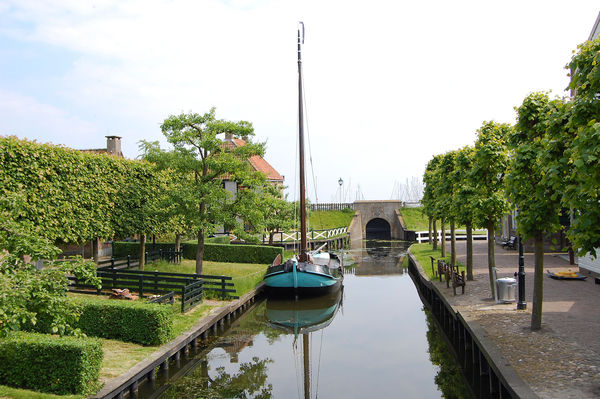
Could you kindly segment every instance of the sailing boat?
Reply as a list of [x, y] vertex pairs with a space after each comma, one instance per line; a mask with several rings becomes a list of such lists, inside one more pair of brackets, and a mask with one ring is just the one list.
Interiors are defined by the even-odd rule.
[[268, 267], [264, 280], [269, 293], [293, 295], [319, 295], [331, 291], [339, 289], [343, 279], [343, 269], [339, 257], [335, 254], [323, 251], [323, 246], [314, 251], [308, 251], [307, 246], [306, 206], [305, 190], [304, 149], [304, 126], [302, 70], [301, 50], [304, 34], [304, 25], [300, 21], [298, 29], [298, 40], [297, 44], [298, 64], [299, 121], [299, 154], [300, 210], [301, 230], [300, 253], [283, 263], [280, 254], [276, 257], [272, 265]]
[[294, 334], [294, 346], [299, 335], [302, 334], [302, 353], [304, 374], [303, 377], [304, 399], [309, 399], [311, 394], [310, 345], [310, 333], [323, 329], [331, 324], [337, 312], [342, 305], [342, 298], [343, 288], [322, 296], [298, 300], [290, 299], [278, 299], [268, 298], [266, 304], [266, 316], [270, 326], [283, 331]]

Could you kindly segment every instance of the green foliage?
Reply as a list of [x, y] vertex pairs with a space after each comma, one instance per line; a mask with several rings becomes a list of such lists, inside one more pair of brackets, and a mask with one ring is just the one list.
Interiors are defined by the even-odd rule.
[[28, 256], [32, 256], [33, 260], [55, 257], [60, 251], [49, 243], [47, 239], [38, 236], [36, 231], [29, 222], [19, 220], [19, 215], [24, 206], [22, 195], [10, 194], [7, 198], [0, 198], [0, 262], [0, 336], [6, 336], [11, 332], [25, 329], [58, 334], [79, 334], [78, 330], [73, 326], [78, 317], [77, 311], [67, 302], [66, 295], [68, 282], [67, 275], [74, 275], [91, 284], [99, 284], [93, 263], [77, 258], [65, 262], [59, 261], [46, 261], [43, 269], [39, 270], [23, 260]]
[[[418, 244], [412, 244], [409, 249], [409, 252], [414, 255], [420, 265], [430, 281], [436, 279], [432, 272], [431, 263], [431, 258], [429, 257], [434, 257], [435, 261], [439, 259], [443, 259], [450, 264], [450, 255], [442, 258], [440, 249], [433, 249], [431, 244], [425, 243]], [[457, 262], [460, 271], [464, 270], [464, 266], [459, 262]], [[434, 262], [434, 267], [437, 271], [437, 263]]]
[[[279, 253], [283, 256], [283, 249], [279, 247], [256, 245], [225, 244], [205, 242], [205, 250], [204, 259], [210, 261], [226, 262], [245, 263], [253, 263], [270, 264]], [[137, 253], [137, 243], [133, 242], [115, 242], [112, 247], [118, 257], [130, 255], [135, 257]], [[197, 243], [189, 241], [182, 244], [183, 256], [186, 259], [195, 259]], [[156, 249], [162, 248], [166, 249], [175, 247], [173, 243], [156, 243]], [[226, 241], [222, 239], [217, 241]]]
[[[124, 257], [128, 255], [133, 259], [136, 259], [139, 255], [139, 242], [128, 242], [116, 241], [112, 243], [113, 255], [115, 258]], [[172, 250], [176, 247], [174, 243], [154, 243], [156, 244], [146, 243], [146, 251], [161, 250], [165, 251]]]
[[217, 236], [205, 238], [205, 243], [225, 244], [230, 244], [230, 237], [227, 235], [220, 235], [222, 236]]
[[[256, 245], [235, 245], [211, 244], [205, 243], [205, 254], [204, 259], [212, 261], [238, 263], [255, 263], [270, 264], [279, 253], [283, 256], [283, 248], [279, 247]], [[184, 244], [184, 258], [189, 259], [195, 259], [196, 248], [196, 244]]]
[[477, 132], [477, 138], [474, 149], [473, 160], [473, 167], [471, 171], [470, 178], [476, 193], [473, 210], [475, 225], [484, 228], [489, 228], [489, 223], [495, 223], [507, 210], [508, 206], [503, 188], [504, 175], [508, 166], [508, 160], [507, 140], [512, 128], [507, 124], [491, 122], [484, 122], [482, 126]]
[[173, 337], [173, 309], [169, 306], [142, 302], [113, 300], [100, 302], [92, 300], [79, 298], [73, 301], [81, 311], [81, 316], [78, 323], [79, 328], [87, 335], [111, 339], [117, 339], [127, 342], [132, 342], [144, 345], [160, 345], [165, 343]]
[[533, 93], [525, 98], [521, 106], [517, 108], [518, 120], [515, 128], [510, 135], [508, 142], [511, 153], [510, 168], [506, 178], [507, 193], [511, 202], [518, 206], [519, 212], [517, 218], [519, 232], [523, 235], [524, 239], [534, 238], [537, 233], [542, 232], [550, 233], [560, 229], [559, 216], [559, 197], [552, 185], [545, 177], [548, 157], [544, 157], [549, 140], [547, 136], [548, 126], [548, 116], [557, 111], [550, 101], [546, 93]]
[[[594, 40], [586, 42], [579, 46], [578, 51], [573, 57], [568, 67], [573, 71], [570, 87], [575, 93], [574, 97], [568, 109], [568, 118], [567, 129], [561, 136], [566, 144], [566, 149], [564, 153], [568, 167], [563, 196], [563, 205], [576, 210], [570, 238], [573, 242], [574, 247], [579, 249], [583, 253], [587, 252], [596, 253], [595, 248], [600, 247], [600, 209], [598, 205], [600, 192], [600, 148], [598, 144], [600, 137], [600, 99], [598, 95], [600, 88], [600, 37]], [[561, 162], [556, 163], [556, 170], [562, 171], [561, 166], [565, 160], [560, 158]]]
[[267, 383], [268, 381], [267, 377], [268, 365], [273, 360], [267, 359], [260, 360], [255, 356], [251, 362], [244, 362], [240, 364], [238, 373], [227, 373], [225, 367], [218, 367], [216, 370], [216, 376], [209, 376], [208, 364], [204, 362], [190, 374], [175, 382], [164, 394], [164, 398], [237, 398], [244, 399], [251, 398], [266, 399], [272, 397], [272, 385]]
[[79, 393], [88, 394], [94, 392], [98, 387], [98, 379], [103, 357], [102, 345], [99, 340], [88, 338], [62, 337], [31, 333], [17, 333], [8, 338], [0, 339], [0, 384], [60, 394]]

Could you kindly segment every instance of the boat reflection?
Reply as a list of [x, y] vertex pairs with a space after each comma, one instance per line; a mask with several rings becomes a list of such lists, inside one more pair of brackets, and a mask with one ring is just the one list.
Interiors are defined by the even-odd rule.
[[273, 298], [268, 298], [266, 302], [266, 316], [270, 326], [277, 329], [286, 331], [295, 335], [308, 333], [319, 330], [328, 326], [333, 320], [338, 310], [342, 305], [343, 291], [343, 285], [341, 289], [322, 296], [299, 299]]
[[[292, 300], [271, 298], [267, 299], [266, 308], [266, 316], [271, 327], [294, 334], [295, 339], [293, 345], [295, 354], [298, 335], [302, 335], [303, 388], [303, 399], [311, 399], [311, 391], [310, 338], [311, 333], [325, 328], [330, 325], [342, 305], [343, 289], [343, 284], [340, 289], [323, 296]], [[319, 392], [314, 392], [316, 398]]]

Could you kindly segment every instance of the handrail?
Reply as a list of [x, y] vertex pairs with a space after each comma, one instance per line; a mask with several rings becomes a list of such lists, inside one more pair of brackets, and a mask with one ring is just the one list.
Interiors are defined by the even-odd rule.
[[[429, 236], [429, 231], [419, 231], [415, 232], [415, 240], [420, 243], [428, 240]], [[486, 240], [488, 232], [487, 229], [481, 229], [473, 232], [473, 238], [477, 238], [484, 237]], [[459, 239], [466, 239], [466, 230], [455, 230], [456, 238]], [[451, 236], [450, 230], [446, 230], [446, 240], [449, 240]], [[441, 231], [438, 230], [437, 235], [438, 239], [441, 239]]]
[[[308, 238], [311, 240], [326, 239], [347, 233], [349, 227], [345, 226], [328, 229], [310, 230], [308, 233]], [[274, 240], [275, 241], [282, 242], [295, 241], [299, 240], [300, 232], [296, 231], [287, 233], [285, 232], [278, 232], [274, 234]], [[275, 237], [276, 235], [279, 235], [279, 241]]]

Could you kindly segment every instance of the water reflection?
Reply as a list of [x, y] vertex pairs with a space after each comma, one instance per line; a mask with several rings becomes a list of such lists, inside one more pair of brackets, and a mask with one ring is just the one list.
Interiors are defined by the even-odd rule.
[[225, 332], [182, 360], [181, 365], [171, 365], [165, 379], [157, 379], [155, 387], [141, 389], [140, 397], [193, 398], [362, 398], [366, 397], [445, 398], [468, 398], [450, 354], [447, 351], [434, 323], [422, 310], [422, 303], [408, 274], [401, 267], [408, 243], [396, 241], [370, 241], [353, 247], [345, 256], [355, 260], [344, 279], [344, 289], [326, 296], [299, 300], [270, 299], [259, 302], [233, 322]]

